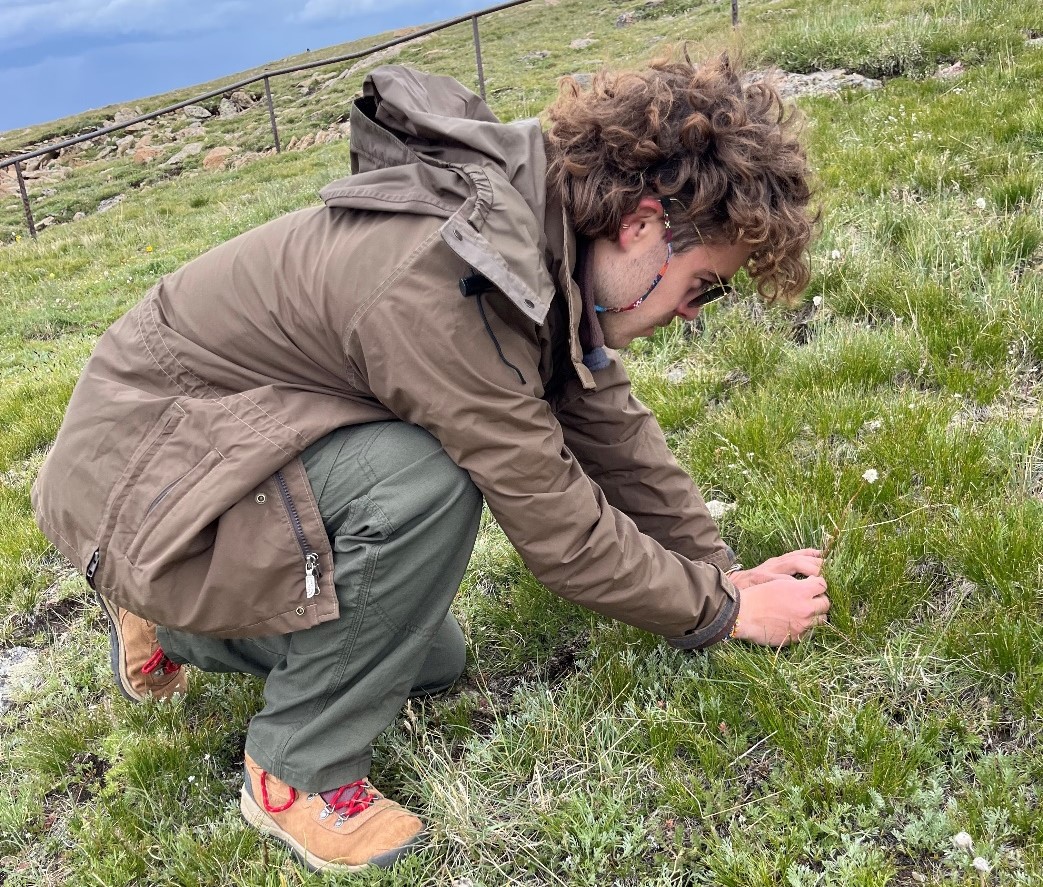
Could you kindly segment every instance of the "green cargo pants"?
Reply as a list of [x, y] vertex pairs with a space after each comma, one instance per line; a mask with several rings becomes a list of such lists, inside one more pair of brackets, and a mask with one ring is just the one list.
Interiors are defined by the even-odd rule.
[[477, 534], [482, 499], [469, 476], [449, 459], [435, 438], [420, 428], [400, 422], [383, 422], [339, 429], [312, 445], [301, 455], [333, 548], [335, 585], [340, 605], [340, 618], [297, 632], [275, 636], [223, 640], [160, 628], [158, 641], [173, 660], [192, 664], [204, 670], [242, 672], [264, 677], [264, 706], [249, 724], [245, 750], [261, 767], [302, 791], [325, 791], [368, 775], [374, 738], [393, 721], [409, 696], [437, 692], [450, 686], [463, 672], [466, 650], [462, 630], [448, 610], [464, 574]]

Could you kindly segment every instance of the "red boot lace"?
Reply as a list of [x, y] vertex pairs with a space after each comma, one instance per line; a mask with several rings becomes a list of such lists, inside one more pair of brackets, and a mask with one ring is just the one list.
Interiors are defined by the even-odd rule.
[[[364, 811], [381, 796], [367, 784], [365, 778], [320, 794], [329, 810], [340, 814], [338, 818], [342, 821]], [[288, 801], [278, 807], [272, 804], [268, 795], [267, 782], [268, 772], [261, 770], [260, 782], [262, 800], [265, 810], [270, 813], [279, 813], [288, 809], [296, 802], [297, 790], [288, 785], [290, 795]], [[351, 796], [344, 801], [343, 796], [350, 790]]]
[[160, 670], [161, 674], [168, 675], [175, 673], [180, 670], [181, 665], [170, 660], [166, 655], [162, 648], [157, 648], [155, 652], [145, 664], [141, 668], [142, 673], [148, 675]]
[[[331, 810], [340, 814], [339, 819], [344, 820], [364, 811], [379, 797], [364, 778], [330, 791], [321, 793], [321, 797], [326, 801], [327, 805]], [[344, 798], [351, 791], [350, 797]]]

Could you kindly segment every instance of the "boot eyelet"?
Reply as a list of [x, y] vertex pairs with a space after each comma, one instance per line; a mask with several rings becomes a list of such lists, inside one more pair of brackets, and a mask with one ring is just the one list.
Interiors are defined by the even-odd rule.
[[255, 500], [258, 504], [264, 504], [266, 501], [266, 496], [263, 492], [256, 495]]

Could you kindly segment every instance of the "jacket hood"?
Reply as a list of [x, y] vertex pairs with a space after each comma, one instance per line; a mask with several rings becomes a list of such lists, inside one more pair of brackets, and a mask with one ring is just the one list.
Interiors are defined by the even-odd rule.
[[[351, 111], [351, 176], [333, 182], [320, 192], [327, 206], [426, 215], [447, 219], [440, 232], [447, 245], [509, 298], [525, 315], [542, 324], [555, 294], [555, 283], [544, 264], [530, 261], [534, 251], [544, 255], [548, 246], [544, 232], [546, 208], [546, 162], [541, 129], [535, 119], [509, 124], [500, 123], [482, 99], [450, 77], [423, 74], [401, 66], [389, 65], [370, 72]], [[551, 252], [560, 253], [562, 244], [550, 245]]]

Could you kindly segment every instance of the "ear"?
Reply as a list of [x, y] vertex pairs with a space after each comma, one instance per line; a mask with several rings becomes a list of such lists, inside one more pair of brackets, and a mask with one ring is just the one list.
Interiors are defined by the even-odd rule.
[[662, 238], [662, 227], [656, 223], [663, 218], [664, 214], [662, 206], [659, 200], [651, 196], [641, 198], [637, 207], [634, 211], [623, 216], [617, 238], [620, 248], [625, 251], [634, 246], [641, 244], [649, 238], [653, 238], [657, 241]]

